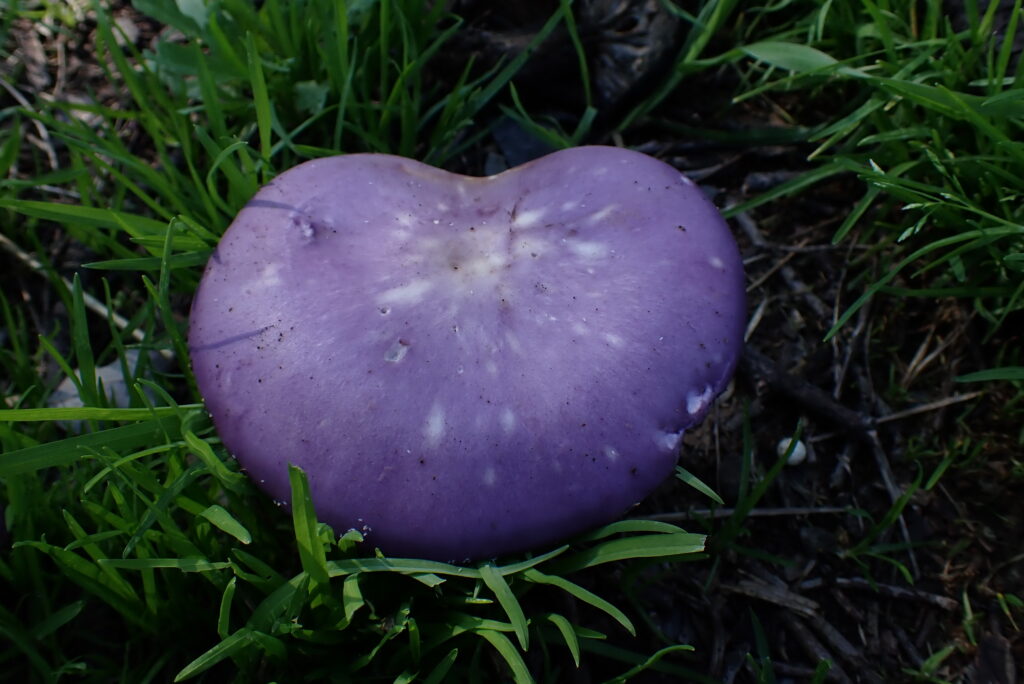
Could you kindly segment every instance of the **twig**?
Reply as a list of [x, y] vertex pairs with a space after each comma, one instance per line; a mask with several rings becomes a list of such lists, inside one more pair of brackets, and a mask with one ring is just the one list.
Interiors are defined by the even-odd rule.
[[788, 398], [795, 400], [807, 411], [825, 419], [848, 432], [852, 433], [864, 442], [870, 442], [869, 432], [872, 428], [870, 419], [838, 403], [826, 392], [808, 382], [782, 371], [767, 357], [750, 345], [746, 345], [740, 363], [740, 370], [751, 376], [763, 379], [773, 389]]
[[780, 586], [757, 579], [744, 579], [733, 585], [720, 585], [721, 590], [732, 593], [743, 595], [777, 605], [807, 617], [815, 615], [819, 609], [819, 604], [815, 601], [791, 591], [784, 585]]
[[[874, 456], [885, 487], [894, 505], [903, 493], [897, 484], [887, 455], [878, 436], [877, 430], [870, 430], [869, 435], [871, 440], [872, 452]], [[912, 544], [912, 539], [905, 518], [901, 510], [898, 520], [902, 536], [907, 546], [906, 550], [909, 558], [913, 575], [916, 578], [920, 577], [920, 571]]]
[[[829, 318], [829, 309], [819, 297], [813, 293], [812, 289], [803, 282], [792, 268], [787, 265], [789, 260], [798, 253], [790, 251], [769, 273], [778, 270], [788, 286], [793, 292], [801, 295], [813, 311], [820, 319], [825, 320]], [[770, 248], [769, 244], [764, 238], [754, 220], [746, 212], [739, 212], [734, 217], [737, 223], [754, 245], [764, 249]], [[759, 279], [758, 286], [763, 280]], [[800, 248], [806, 245], [801, 243]]]
[[826, 648], [796, 616], [784, 610], [780, 616], [786, 626], [801, 644], [808, 655], [816, 661], [826, 660], [831, 662], [832, 666], [828, 674], [829, 679], [841, 682], [843, 684], [852, 684], [852, 681]]
[[[864, 590], [898, 599], [908, 599], [928, 603], [944, 610], [955, 611], [960, 607], [958, 602], [950, 598], [916, 589], [902, 587], [888, 584], [874, 583], [862, 578], [851, 577], [853, 578], [836, 578], [830, 582], [835, 586], [841, 588]], [[813, 579], [800, 584], [800, 589], [809, 589], [821, 586], [826, 583], [819, 579]]]
[[[709, 518], [716, 519], [731, 517], [735, 512], [736, 508], [717, 508], [713, 509], [703, 508], [680, 512], [669, 512], [643, 516], [642, 519], [671, 522], [678, 521], [696, 520]], [[747, 517], [767, 517], [813, 515], [822, 514], [843, 514], [848, 512], [850, 508], [842, 507], [782, 507], [780, 508], [754, 508], [748, 512]]]
[[897, 420], [947, 407], [954, 404], [971, 400], [979, 397], [983, 395], [984, 391], [977, 391], [965, 394], [960, 394], [923, 404], [877, 418], [874, 422], [879, 424]]
[[760, 323], [767, 308], [769, 297], [765, 296], [751, 314], [744, 336], [744, 342], [747, 343]]

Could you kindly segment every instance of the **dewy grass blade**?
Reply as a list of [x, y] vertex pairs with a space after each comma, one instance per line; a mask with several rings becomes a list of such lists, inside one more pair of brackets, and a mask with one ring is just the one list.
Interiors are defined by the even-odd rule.
[[317, 520], [310, 493], [307, 477], [303, 470], [289, 463], [288, 468], [292, 500], [292, 516], [294, 532], [302, 567], [316, 585], [326, 586], [330, 580], [324, 547], [317, 533]]
[[500, 575], [492, 564], [486, 563], [479, 566], [481, 577], [485, 585], [492, 591], [513, 625], [520, 646], [524, 651], [528, 650], [529, 642], [528, 624], [522, 608], [506, 580]]

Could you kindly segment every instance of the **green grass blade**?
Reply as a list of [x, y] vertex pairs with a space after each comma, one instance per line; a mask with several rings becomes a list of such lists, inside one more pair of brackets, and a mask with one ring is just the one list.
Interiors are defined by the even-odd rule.
[[441, 684], [446, 681], [446, 676], [457, 659], [459, 651], [457, 648], [452, 648], [437, 664], [424, 679], [422, 684]]
[[681, 466], [676, 466], [676, 477], [683, 482], [711, 499], [720, 505], [724, 505], [724, 502], [718, 494], [696, 476]]
[[89, 329], [80, 277], [76, 272], [73, 280], [71, 321], [70, 321], [72, 345], [80, 379], [80, 396], [84, 404], [94, 406], [99, 405], [99, 390], [97, 386], [95, 360], [90, 340]]
[[160, 419], [176, 417], [182, 409], [191, 409], [198, 410], [203, 408], [201, 404], [187, 404], [178, 407], [128, 408], [78, 407], [21, 409], [0, 409], [0, 422], [42, 422], [84, 420], [105, 421], [138, 421], [148, 419]]
[[157, 500], [148, 509], [132, 535], [127, 542], [122, 552], [122, 558], [127, 558], [149, 529], [156, 523], [159, 518], [167, 517], [171, 505], [180, 494], [205, 472], [205, 465], [201, 462], [196, 462], [178, 476], [166, 487]]
[[178, 682], [184, 681], [193, 677], [212, 667], [225, 659], [240, 653], [254, 644], [252, 628], [245, 627], [237, 631], [192, 661], [177, 673], [173, 681]]
[[667, 534], [685, 532], [683, 529], [671, 523], [660, 521], [636, 519], [627, 519], [611, 523], [574, 539], [574, 543], [582, 543], [606, 538], [618, 534], [642, 532], [647, 533], [662, 533]]
[[540, 584], [545, 584], [557, 587], [578, 599], [605, 613], [614, 619], [628, 631], [631, 635], [635, 636], [636, 630], [631, 620], [619, 609], [609, 602], [590, 591], [558, 575], [551, 575], [545, 574], [535, 569], [531, 569], [523, 573], [523, 579]]
[[545, 617], [554, 624], [562, 635], [571, 654], [576, 667], [579, 668], [580, 664], [580, 654], [579, 641], [575, 631], [572, 625], [564, 616], [552, 612]]
[[142, 570], [163, 568], [179, 570], [183, 572], [208, 572], [232, 568], [230, 562], [212, 562], [202, 558], [133, 558], [131, 559], [102, 559], [98, 561], [100, 566], [128, 570]]
[[488, 563], [479, 566], [481, 577], [485, 585], [492, 591], [509, 618], [514, 628], [520, 646], [524, 651], [528, 650], [529, 640], [528, 624], [522, 608], [506, 580], [497, 571], [493, 565]]
[[91, 449], [106, 447], [119, 452], [135, 450], [151, 445], [169, 435], [173, 441], [179, 437], [180, 423], [175, 416], [155, 419], [121, 427], [91, 433], [13, 451], [0, 455], [0, 477], [8, 477], [49, 467], [65, 466], [84, 458], [91, 458]]
[[119, 582], [99, 565], [82, 557], [75, 553], [41, 541], [22, 541], [15, 544], [15, 548], [34, 548], [49, 556], [61, 569], [66, 576], [85, 590], [114, 608], [133, 624], [143, 627], [148, 631], [153, 627], [149, 623], [150, 615], [134, 590], [125, 582]]
[[491, 630], [484, 629], [475, 632], [489, 642], [509, 666], [516, 684], [534, 684], [534, 680], [520, 654], [510, 640], [502, 633]]
[[642, 672], [651, 668], [667, 655], [678, 652], [691, 652], [695, 649], [691, 646], [678, 644], [665, 647], [659, 650], [626, 672], [620, 675], [607, 680], [604, 684], [623, 684]]
[[706, 538], [704, 535], [688, 533], [648, 535], [611, 540], [574, 554], [558, 563], [558, 570], [562, 573], [566, 574], [609, 562], [645, 558], [686, 555], [703, 552]]
[[230, 535], [243, 544], [250, 544], [252, 540], [250, 532], [229, 512], [220, 505], [214, 504], [206, 508], [200, 515], [220, 530]]
[[317, 532], [317, 520], [310, 492], [307, 478], [303, 470], [289, 463], [288, 471], [291, 488], [291, 501], [293, 526], [302, 566], [315, 585], [327, 585], [330, 579], [326, 559], [325, 550]]
[[994, 368], [963, 375], [956, 378], [956, 382], [976, 382], [999, 381], [1024, 381], [1024, 367], [1012, 367]]
[[260, 148], [260, 153], [264, 162], [262, 171], [263, 183], [269, 182], [271, 176], [270, 167], [272, 122], [271, 107], [266, 81], [264, 75], [260, 56], [256, 48], [255, 41], [252, 33], [247, 33], [245, 43], [250, 84], [252, 91], [252, 100], [256, 115]]

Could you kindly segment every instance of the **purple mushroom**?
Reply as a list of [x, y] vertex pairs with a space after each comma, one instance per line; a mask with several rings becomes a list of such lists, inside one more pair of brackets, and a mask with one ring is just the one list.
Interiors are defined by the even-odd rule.
[[467, 177], [389, 155], [357, 154], [304, 162], [267, 184], [237, 216], [210, 261], [193, 304], [189, 342], [197, 381], [225, 446], [273, 499], [289, 499], [288, 463], [306, 470], [317, 515], [340, 532], [354, 527], [385, 553], [460, 562], [542, 547], [616, 518], [647, 495], [674, 470], [682, 431], [700, 421], [731, 376], [741, 347], [745, 315], [744, 281], [737, 246], [720, 214], [693, 183], [671, 167], [643, 154], [611, 147], [585, 147], [560, 151], [490, 178]]

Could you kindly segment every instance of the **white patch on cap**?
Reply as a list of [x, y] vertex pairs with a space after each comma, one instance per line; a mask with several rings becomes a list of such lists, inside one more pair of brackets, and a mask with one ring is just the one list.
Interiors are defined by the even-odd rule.
[[547, 211], [543, 208], [539, 209], [528, 210], [517, 213], [512, 225], [516, 228], [529, 228], [537, 224]]
[[431, 408], [426, 419], [423, 432], [428, 446], [435, 447], [439, 445], [444, 434], [445, 424], [444, 410], [438, 403], [434, 403]]
[[665, 451], [675, 451], [678, 449], [682, 436], [682, 431], [675, 433], [658, 431], [655, 436], [655, 441], [659, 448]]
[[691, 392], [687, 394], [687, 399], [686, 410], [690, 415], [694, 415], [703, 411], [710, 402], [714, 394], [714, 389], [708, 384], [701, 393]]
[[422, 301], [424, 295], [433, 288], [433, 283], [424, 279], [412, 281], [405, 285], [386, 290], [379, 295], [377, 299], [378, 303], [383, 304], [417, 304]]
[[261, 284], [266, 287], [275, 287], [281, 283], [280, 274], [281, 267], [279, 263], [271, 263], [262, 269], [260, 277], [261, 277]]
[[611, 446], [605, 446], [603, 451], [605, 456], [611, 461], [613, 462], [617, 460], [620, 454], [618, 450]]
[[710, 258], [709, 262], [712, 267], [717, 269], [721, 269], [724, 267], [724, 263], [719, 257], [715, 256]]
[[449, 207], [446, 203], [442, 202], [441, 202], [436, 205], [437, 210], [442, 211], [449, 211]]
[[590, 224], [595, 224], [607, 218], [614, 210], [618, 208], [618, 205], [614, 204], [609, 204], [589, 217], [587, 221]]
[[500, 415], [500, 422], [502, 427], [507, 434], [513, 432], [516, 426], [516, 415], [508, 408], [504, 408]]
[[495, 469], [493, 467], [489, 467], [485, 469], [483, 476], [483, 481], [485, 485], [490, 486], [494, 486], [496, 483], [497, 477]]
[[399, 224], [401, 226], [407, 228], [412, 226], [414, 222], [413, 214], [407, 212], [406, 213], [396, 214], [395, 219]]
[[590, 260], [604, 258], [608, 253], [608, 248], [606, 244], [600, 242], [588, 241], [571, 241], [567, 243], [568, 248], [577, 256], [581, 258]]
[[572, 325], [572, 329], [575, 334], [582, 336], [587, 335], [589, 331], [583, 324], [575, 321]]
[[497, 364], [493, 361], [488, 360], [485, 366], [487, 372], [492, 375], [498, 375], [498, 368]]
[[596, 176], [600, 176], [605, 175], [609, 170], [605, 167], [598, 167], [592, 170], [592, 174]]
[[689, 186], [693, 186], [695, 184], [694, 183], [688, 176], [684, 175], [680, 175], [679, 177], [681, 181], [685, 184]]
[[568, 211], [575, 208], [578, 205], [572, 201], [565, 201], [561, 206], [561, 211]]
[[622, 337], [613, 333], [606, 333], [604, 337], [608, 344], [616, 348], [621, 348], [625, 346], [625, 342]]
[[522, 346], [520, 340], [512, 333], [505, 333], [505, 339], [508, 345], [508, 347], [513, 353], [520, 354], [522, 353]]

